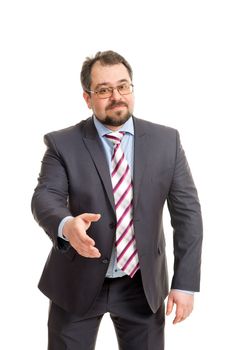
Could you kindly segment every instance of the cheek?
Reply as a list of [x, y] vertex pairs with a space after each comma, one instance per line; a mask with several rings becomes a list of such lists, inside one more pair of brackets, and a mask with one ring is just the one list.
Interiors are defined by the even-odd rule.
[[127, 104], [128, 102], [128, 106], [130, 110], [133, 110], [134, 104], [134, 98], [133, 97], [129, 99], [128, 98]]
[[92, 104], [92, 109], [95, 111], [100, 113], [105, 111], [106, 105], [107, 105], [106, 102], [99, 101], [97, 102]]

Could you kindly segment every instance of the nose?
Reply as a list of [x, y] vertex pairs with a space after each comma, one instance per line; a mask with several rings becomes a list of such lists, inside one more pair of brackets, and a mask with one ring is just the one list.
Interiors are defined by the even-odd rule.
[[118, 91], [116, 87], [114, 89], [113, 87], [112, 96], [111, 94], [111, 99], [116, 100], [122, 99], [121, 98], [122, 96]]

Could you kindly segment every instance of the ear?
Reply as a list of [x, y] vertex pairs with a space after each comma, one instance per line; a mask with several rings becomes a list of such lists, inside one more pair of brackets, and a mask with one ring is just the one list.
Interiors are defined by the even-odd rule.
[[86, 92], [84, 90], [83, 95], [83, 97], [86, 102], [89, 109], [92, 109], [91, 100], [91, 99], [90, 95]]

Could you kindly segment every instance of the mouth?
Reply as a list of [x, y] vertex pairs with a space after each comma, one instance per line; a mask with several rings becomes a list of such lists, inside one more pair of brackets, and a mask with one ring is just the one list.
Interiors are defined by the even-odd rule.
[[109, 109], [117, 109], [126, 108], [126, 106], [115, 106], [111, 108]]
[[125, 104], [117, 104], [107, 107], [107, 110], [111, 109], [111, 110], [125, 108], [129, 107]]

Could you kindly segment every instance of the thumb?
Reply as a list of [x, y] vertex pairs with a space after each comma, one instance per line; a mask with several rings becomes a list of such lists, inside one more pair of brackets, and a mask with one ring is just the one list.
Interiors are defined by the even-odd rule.
[[173, 296], [169, 295], [167, 303], [166, 314], [167, 316], [171, 314], [172, 310], [173, 310], [174, 302]]

